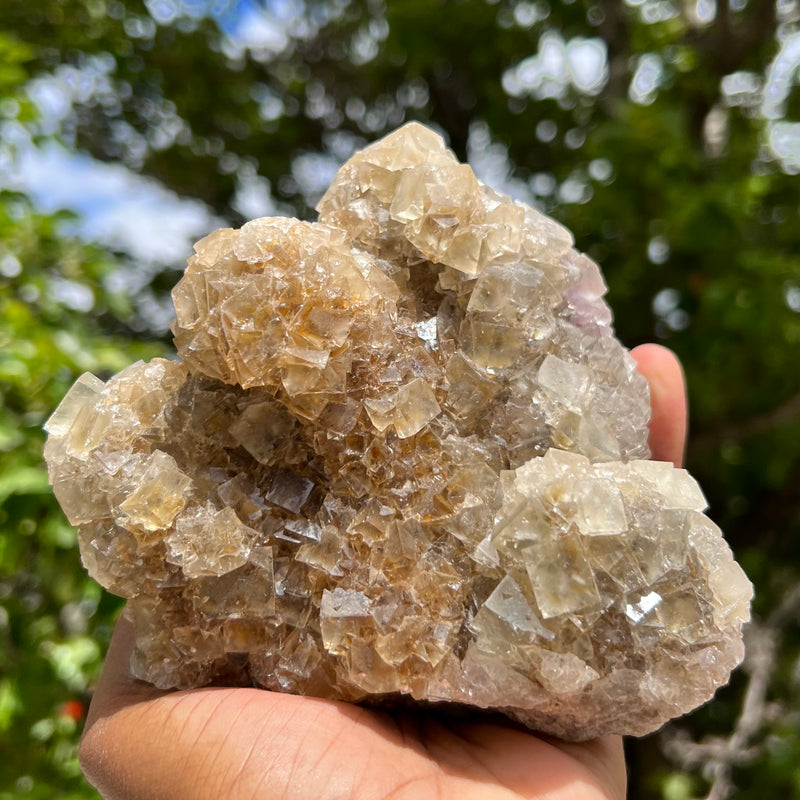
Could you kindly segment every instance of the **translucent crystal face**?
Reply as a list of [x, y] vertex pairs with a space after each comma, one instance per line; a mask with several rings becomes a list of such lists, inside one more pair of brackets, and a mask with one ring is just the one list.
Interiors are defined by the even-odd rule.
[[137, 636], [133, 673], [161, 687], [190, 687], [218, 681], [355, 701], [386, 700], [394, 694], [499, 709], [532, 727], [573, 740], [611, 732], [644, 734], [708, 699], [742, 657], [741, 625], [748, 618], [751, 587], [704, 508], [704, 496], [687, 472], [647, 459], [648, 391], [630, 356], [613, 336], [598, 266], [572, 248], [572, 236], [556, 222], [480, 183], [432, 131], [412, 123], [356, 155], [343, 166], [320, 204], [317, 224], [279, 218], [253, 220], [240, 230], [219, 230], [202, 240], [174, 292], [176, 344], [181, 361], [137, 363], [105, 383], [90, 375], [81, 377], [48, 422], [47, 460], [55, 493], [78, 533], [84, 564], [99, 583], [127, 599]]

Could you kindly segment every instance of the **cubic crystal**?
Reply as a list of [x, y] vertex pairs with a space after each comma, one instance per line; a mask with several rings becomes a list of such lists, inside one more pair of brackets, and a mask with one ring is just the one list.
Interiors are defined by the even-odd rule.
[[412, 123], [357, 154], [343, 166], [320, 203], [318, 223], [268, 217], [203, 238], [175, 290], [175, 341], [180, 359], [135, 364], [106, 382], [82, 375], [49, 421], [45, 454], [54, 491], [78, 533], [84, 565], [103, 586], [128, 599], [127, 613], [136, 628], [133, 674], [162, 688], [186, 688], [217, 682], [384, 705], [399, 695], [497, 709], [537, 730], [578, 741], [609, 732], [644, 734], [708, 699], [742, 658], [741, 626], [748, 618], [752, 588], [715, 525], [702, 512], [706, 504], [696, 481], [673, 465], [648, 461], [649, 390], [629, 354], [613, 336], [601, 272], [557, 222], [483, 185], [434, 132]]

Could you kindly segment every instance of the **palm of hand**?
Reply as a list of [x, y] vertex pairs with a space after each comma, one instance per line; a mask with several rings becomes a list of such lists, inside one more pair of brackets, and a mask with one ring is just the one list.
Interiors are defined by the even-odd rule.
[[[212, 688], [166, 694], [133, 679], [128, 672], [132, 635], [128, 622], [119, 622], [90, 712], [81, 752], [86, 775], [106, 797], [308, 797], [609, 798], [623, 798], [625, 793], [625, 768], [620, 737], [611, 736], [579, 744], [559, 742], [491, 719], [453, 720], [435, 712], [388, 713], [320, 699], [277, 694], [255, 689]], [[652, 397], [651, 448], [655, 459], [681, 461], [685, 426], [682, 374], [675, 358], [661, 347], [645, 346], [634, 352], [641, 372], [649, 379]]]
[[[122, 770], [118, 754], [107, 761], [107, 753], [91, 755], [90, 777], [107, 796], [226, 797], [512, 798], [516, 797], [623, 798], [625, 775], [620, 737], [607, 737], [580, 745], [540, 739], [529, 732], [490, 720], [468, 721], [449, 720], [433, 714], [391, 714], [319, 699], [274, 694], [254, 689], [208, 689], [166, 694], [122, 677], [114, 690], [114, 706], [104, 718], [94, 721], [85, 747], [98, 750], [105, 744], [124, 741], [126, 751]], [[118, 646], [131, 633], [127, 625], [121, 626], [112, 658], [127, 656], [127, 647]]]

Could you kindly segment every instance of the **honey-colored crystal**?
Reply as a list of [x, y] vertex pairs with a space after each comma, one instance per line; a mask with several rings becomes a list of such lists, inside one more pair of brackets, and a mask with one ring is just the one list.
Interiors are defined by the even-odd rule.
[[648, 390], [629, 354], [612, 335], [602, 276], [559, 223], [483, 185], [432, 131], [411, 123], [356, 155], [343, 166], [320, 203], [318, 223], [271, 217], [213, 233], [200, 242], [174, 292], [176, 346], [181, 360], [135, 364], [106, 382], [83, 375], [49, 420], [46, 456], [55, 494], [78, 531], [83, 562], [97, 581], [126, 599], [136, 632], [133, 674], [162, 688], [197, 686], [217, 681], [361, 702], [389, 702], [401, 693], [420, 701], [446, 701], [498, 709], [538, 730], [578, 741], [609, 732], [644, 734], [708, 699], [742, 658], [741, 626], [749, 617], [751, 587], [715, 525], [703, 514], [705, 499], [691, 476], [671, 465], [647, 461]]

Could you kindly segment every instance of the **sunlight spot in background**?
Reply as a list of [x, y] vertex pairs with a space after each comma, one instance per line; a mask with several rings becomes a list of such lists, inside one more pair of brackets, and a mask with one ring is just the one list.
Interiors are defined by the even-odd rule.
[[38, 115], [35, 125], [36, 131], [45, 135], [60, 134], [69, 137], [72, 133], [70, 122], [74, 105], [94, 101], [104, 110], [116, 110], [120, 104], [120, 86], [115, 86], [112, 78], [116, 67], [116, 61], [108, 52], [84, 57], [80, 66], [69, 64], [59, 64], [51, 73], [35, 77], [26, 85], [26, 93], [36, 107]]
[[292, 174], [308, 206], [314, 207], [332, 181], [340, 165], [339, 160], [329, 154], [310, 152], [296, 157], [292, 163]]
[[800, 286], [792, 284], [787, 284], [784, 288], [784, 299], [787, 306], [789, 308], [793, 311], [800, 313]]
[[541, 142], [546, 143], [552, 142], [556, 137], [558, 130], [556, 123], [552, 120], [548, 119], [544, 119], [538, 123], [535, 130], [536, 136]]
[[84, 313], [90, 312], [95, 304], [95, 297], [90, 287], [75, 281], [65, 279], [55, 275], [48, 281], [47, 290], [53, 299], [63, 305], [73, 310]]
[[800, 31], [787, 35], [781, 43], [779, 50], [767, 70], [761, 109], [761, 115], [767, 119], [778, 120], [786, 115], [786, 102], [792, 89], [798, 82], [798, 69], [800, 69]]
[[540, 2], [532, 3], [523, 1], [515, 4], [512, 12], [515, 24], [519, 27], [525, 29], [529, 29], [537, 22], [546, 19], [549, 15], [550, 11], [546, 2]]
[[610, 160], [606, 158], [596, 158], [591, 161], [588, 168], [589, 176], [594, 180], [603, 183], [611, 182], [613, 175], [613, 166]]
[[534, 195], [541, 197], [549, 197], [554, 193], [557, 184], [554, 176], [550, 173], [545, 173], [537, 173], [531, 177], [529, 184]]
[[173, 22], [177, 17], [181, 10], [181, 4], [175, 0], [148, 0], [146, 3], [148, 11], [156, 22], [161, 25], [167, 25]]
[[638, 58], [637, 65], [629, 89], [629, 96], [632, 101], [641, 105], [650, 105], [656, 98], [658, 89], [662, 82], [664, 75], [663, 62], [659, 55], [652, 53], [646, 53]]
[[800, 81], [800, 32], [796, 31], [783, 38], [779, 51], [767, 70], [760, 115], [771, 121], [767, 125], [767, 142], [772, 152], [779, 161], [783, 170], [790, 174], [800, 174], [800, 122], [784, 120], [788, 96]]
[[679, 304], [681, 295], [679, 291], [673, 288], [667, 288], [658, 292], [654, 298], [652, 304], [652, 308], [654, 313], [659, 316], [664, 316], [676, 308]]
[[576, 37], [567, 41], [557, 32], [547, 31], [540, 36], [537, 53], [523, 60], [503, 74], [502, 85], [507, 94], [514, 97], [530, 96], [539, 100], [547, 98], [563, 99], [571, 88], [588, 95], [598, 95], [605, 85], [608, 75], [606, 43], [603, 39]]
[[638, 10], [641, 20], [648, 24], [654, 24], [667, 21], [678, 17], [681, 13], [677, 5], [669, 0], [625, 0], [626, 5]]
[[681, 293], [673, 288], [667, 288], [658, 292], [654, 297], [652, 303], [652, 311], [656, 318], [655, 331], [659, 338], [665, 338], [674, 332], [685, 330], [691, 322], [691, 318], [687, 311], [679, 307], [681, 299]]
[[[696, 27], [705, 26], [713, 22], [717, 14], [717, 4], [716, 0], [695, 0], [695, 2], [685, 4], [686, 14], [690, 24]], [[727, 0], [722, 1], [727, 3]]]
[[669, 257], [671, 250], [669, 243], [665, 237], [661, 236], [653, 236], [648, 243], [647, 250], [648, 259], [655, 264], [662, 264], [666, 262]]
[[761, 96], [762, 81], [759, 75], [750, 71], [736, 71], [725, 76], [721, 82], [721, 89], [726, 105], [748, 108], [753, 108], [760, 102]]
[[769, 124], [768, 142], [772, 151], [780, 161], [784, 171], [790, 174], [800, 174], [800, 123], [783, 121], [777, 121]]
[[590, 201], [594, 193], [592, 187], [579, 172], [575, 172], [562, 182], [558, 190], [558, 198], [560, 202], [570, 204], [583, 204]]
[[20, 275], [22, 270], [22, 265], [15, 255], [11, 253], [6, 253], [0, 260], [0, 276], [7, 278], [14, 278]]
[[246, 219], [252, 219], [267, 216], [285, 215], [286, 211], [281, 209], [272, 195], [270, 181], [256, 173], [255, 169], [241, 169], [237, 176], [236, 192], [232, 204], [233, 208]]
[[502, 144], [493, 140], [488, 125], [482, 121], [476, 121], [470, 127], [467, 148], [467, 157], [477, 177], [492, 188], [507, 194], [516, 200], [536, 205], [535, 198], [526, 182], [513, 176], [513, 166], [509, 158], [507, 148]]

